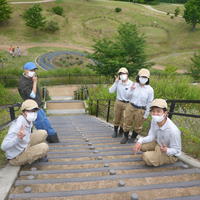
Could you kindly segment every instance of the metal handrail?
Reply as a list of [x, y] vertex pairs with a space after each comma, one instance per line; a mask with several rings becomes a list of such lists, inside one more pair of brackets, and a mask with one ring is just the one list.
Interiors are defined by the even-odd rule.
[[9, 109], [10, 119], [10, 120], [0, 125], [0, 130], [2, 130], [8, 126], [12, 121], [16, 119], [15, 111], [17, 111], [13, 108], [17, 107], [18, 109], [18, 111], [21, 105], [21, 103], [17, 103], [15, 104], [9, 104], [0, 106], [0, 109], [3, 110], [7, 109], [7, 108]]
[[[169, 110], [169, 114], [168, 117], [171, 118], [172, 118], [173, 115], [183, 116], [185, 117], [200, 118], [200, 115], [190, 114], [174, 112], [176, 104], [177, 103], [185, 103], [200, 104], [200, 100], [167, 100], [167, 103], [171, 103], [170, 106]], [[106, 120], [108, 123], [110, 115], [110, 111], [111, 101], [116, 101], [112, 99], [90, 99], [90, 107], [91, 105], [91, 108], [95, 101], [96, 103], [96, 107], [95, 114], [97, 118], [99, 115], [99, 110], [100, 102], [102, 101], [106, 101], [109, 103], [105, 103], [105, 107], [107, 104], [107, 109]], [[90, 114], [92, 114], [91, 110], [92, 108], [90, 110]]]

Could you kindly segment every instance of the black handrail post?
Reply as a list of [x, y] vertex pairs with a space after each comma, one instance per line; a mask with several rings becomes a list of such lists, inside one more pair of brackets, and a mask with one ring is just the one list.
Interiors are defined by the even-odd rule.
[[83, 100], [83, 87], [81, 87], [81, 100]]
[[47, 94], [46, 89], [44, 86], [42, 89], [42, 97], [45, 102], [46, 96], [46, 92]]
[[90, 100], [90, 113], [92, 116], [92, 112], [93, 100]]
[[99, 109], [99, 100], [97, 100], [96, 111], [96, 117], [98, 117]]
[[108, 103], [107, 116], [107, 122], [109, 122], [110, 109], [110, 106], [111, 100], [109, 100]]
[[175, 105], [176, 104], [173, 100], [170, 106], [169, 115], [168, 117], [171, 119], [172, 119], [173, 111], [174, 113]]
[[70, 81], [70, 72], [68, 75], [69, 84], [71, 84]]
[[10, 117], [11, 121], [15, 120], [15, 114], [14, 107], [9, 107]]

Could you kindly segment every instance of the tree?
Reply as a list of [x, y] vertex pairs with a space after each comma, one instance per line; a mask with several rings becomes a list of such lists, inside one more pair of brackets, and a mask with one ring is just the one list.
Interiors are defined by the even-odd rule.
[[25, 11], [24, 15], [23, 16], [24, 20], [25, 18], [26, 24], [26, 25], [32, 28], [36, 29], [44, 27], [45, 23], [45, 17], [43, 17], [41, 13], [42, 11], [42, 9], [39, 4], [34, 4], [32, 7]]
[[175, 17], [177, 17], [180, 13], [180, 9], [181, 8], [177, 7], [174, 12]]
[[192, 30], [194, 31], [197, 24], [200, 23], [200, 0], [189, 0], [189, 1], [185, 3], [185, 8], [183, 17], [184, 17], [186, 22], [190, 24], [192, 24]]
[[91, 67], [100, 74], [107, 75], [115, 75], [119, 68], [125, 67], [129, 70], [129, 74], [135, 73], [141, 68], [145, 67], [149, 67], [149, 65], [146, 61], [146, 56], [144, 52], [145, 42], [144, 37], [139, 35], [135, 25], [129, 23], [125, 23], [120, 25], [118, 29], [118, 34], [112, 39], [104, 38], [96, 41], [95, 45], [93, 47], [95, 52], [89, 55], [89, 56], [96, 64]]
[[4, 22], [9, 19], [12, 12], [11, 8], [8, 4], [7, 0], [0, 0], [0, 23]]
[[193, 63], [192, 67], [191, 68], [191, 74], [194, 79], [199, 80], [200, 80], [200, 52], [195, 54], [194, 55], [192, 59], [191, 59]]

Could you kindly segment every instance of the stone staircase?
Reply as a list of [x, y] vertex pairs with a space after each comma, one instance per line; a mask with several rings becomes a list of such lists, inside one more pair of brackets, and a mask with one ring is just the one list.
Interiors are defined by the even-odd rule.
[[190, 167], [181, 162], [170, 165], [166, 165], [161, 167], [149, 167], [145, 166], [140, 154], [132, 155], [132, 144], [121, 145], [119, 142], [121, 138], [112, 138], [111, 136], [113, 131], [111, 127], [94, 117], [87, 115], [76, 115], [74, 116], [51, 116], [50, 119], [58, 134], [61, 143], [54, 144], [50, 144], [50, 150], [48, 154], [49, 162], [45, 163], [40, 162], [30, 167], [23, 167], [20, 172], [18, 177], [8, 197], [8, 200], [66, 200], [137, 200], [200, 200], [200, 169]]

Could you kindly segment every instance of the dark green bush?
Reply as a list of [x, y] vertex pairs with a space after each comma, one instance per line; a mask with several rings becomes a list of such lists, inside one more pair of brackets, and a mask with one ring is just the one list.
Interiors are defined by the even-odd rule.
[[58, 15], [62, 16], [64, 11], [64, 9], [62, 8], [63, 7], [57, 6], [52, 8], [52, 12]]
[[117, 12], [117, 13], [122, 11], [122, 9], [117, 7], [116, 9], [115, 7], [115, 12]]

